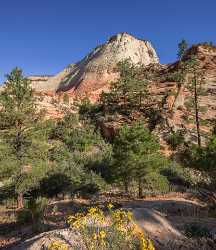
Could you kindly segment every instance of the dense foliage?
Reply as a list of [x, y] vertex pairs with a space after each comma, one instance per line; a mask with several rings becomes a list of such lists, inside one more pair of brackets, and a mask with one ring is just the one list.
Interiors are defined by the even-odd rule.
[[[37, 109], [35, 97], [29, 81], [22, 75], [22, 71], [16, 67], [7, 77], [4, 88], [0, 95], [0, 173], [2, 183], [0, 199], [14, 198], [18, 200], [19, 207], [24, 207], [24, 199], [29, 200], [45, 197], [51, 198], [59, 195], [86, 196], [105, 190], [115, 185], [120, 191], [123, 185], [126, 193], [130, 193], [131, 189], [135, 187], [136, 193], [140, 198], [148, 191], [169, 192], [177, 184], [188, 188], [191, 184], [189, 174], [185, 174], [184, 170], [180, 165], [211, 173], [211, 185], [215, 185], [215, 138], [214, 134], [207, 147], [202, 147], [201, 142], [198, 137], [198, 146], [184, 143], [184, 134], [177, 131], [172, 133], [167, 140], [170, 147], [177, 154], [169, 159], [162, 155], [159, 139], [153, 131], [163, 119], [160, 108], [151, 105], [151, 98], [148, 93], [148, 85], [153, 73], [144, 71], [143, 67], [133, 66], [129, 60], [119, 63], [118, 68], [121, 77], [111, 85], [111, 92], [102, 94], [98, 104], [92, 104], [86, 97], [81, 103], [77, 101], [75, 109], [79, 110], [76, 114], [69, 104], [68, 96], [64, 94], [64, 115], [61, 119], [47, 120], [43, 115], [46, 111]], [[200, 79], [192, 60], [186, 65], [184, 61], [186, 45], [184, 41], [179, 46], [180, 70], [178, 74], [179, 87], [185, 83], [185, 71], [192, 72], [191, 90], [199, 102], [198, 92], [194, 93], [194, 81]], [[118, 126], [113, 130], [111, 135], [105, 134], [103, 129], [106, 122], [118, 122]], [[199, 123], [199, 107], [193, 103], [197, 116], [196, 124]], [[199, 133], [199, 125], [196, 132]]]
[[23, 195], [36, 187], [48, 168], [48, 160], [47, 156], [48, 150], [48, 144], [44, 135], [38, 131], [38, 127], [37, 126], [41, 117], [42, 112], [38, 112], [33, 92], [29, 80], [22, 75], [22, 71], [16, 67], [7, 77], [3, 91], [0, 94], [0, 104], [1, 108], [0, 117], [0, 140], [1, 144], [0, 163], [0, 169], [2, 173], [1, 178], [9, 178], [10, 182], [14, 183], [15, 192], [18, 194], [18, 202], [20, 207], [23, 207]]
[[164, 161], [163, 157], [159, 153], [160, 146], [157, 140], [145, 126], [142, 120], [134, 122], [130, 125], [123, 125], [115, 139], [113, 145], [114, 166], [113, 167], [114, 176], [124, 182], [126, 192], [128, 192], [128, 187], [130, 182], [135, 179], [137, 181], [139, 188], [139, 195], [141, 198], [143, 194], [142, 190], [145, 183], [146, 183], [145, 176], [153, 172], [159, 172], [160, 167], [164, 166]]

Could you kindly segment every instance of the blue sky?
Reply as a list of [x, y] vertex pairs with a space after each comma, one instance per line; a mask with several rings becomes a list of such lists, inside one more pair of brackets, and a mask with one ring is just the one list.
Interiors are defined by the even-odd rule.
[[78, 61], [97, 45], [106, 41], [108, 37], [116, 33], [126, 31], [140, 38], [150, 40], [156, 49], [162, 63], [173, 62], [176, 58], [177, 43], [184, 37], [190, 44], [199, 42], [208, 41], [216, 42], [216, 0], [210, 0], [144, 0], [50, 0], [2, 0], [0, 7], [0, 82], [2, 82], [6, 73], [16, 66], [22, 67], [26, 75], [36, 74], [54, 74], [63, 69], [66, 65]]

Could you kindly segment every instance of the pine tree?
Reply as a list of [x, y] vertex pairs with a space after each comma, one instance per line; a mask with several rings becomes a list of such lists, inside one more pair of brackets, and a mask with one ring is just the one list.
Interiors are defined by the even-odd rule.
[[14, 160], [14, 165], [7, 174], [15, 180], [15, 185], [18, 196], [18, 207], [23, 207], [23, 196], [25, 188], [23, 187], [28, 183], [32, 185], [32, 180], [37, 178], [32, 175], [32, 179], [26, 179], [31, 168], [29, 164], [31, 163], [33, 158], [36, 159], [37, 153], [40, 154], [45, 151], [39, 149], [39, 143], [34, 143], [35, 139], [32, 138], [32, 130], [41, 117], [41, 113], [37, 111], [36, 103], [30, 81], [23, 76], [21, 69], [15, 67], [10, 74], [6, 76], [6, 81], [4, 85], [3, 90], [0, 94], [0, 134], [2, 143], [10, 150], [10, 155]]
[[192, 100], [191, 107], [188, 108], [190, 108], [194, 111], [195, 123], [196, 125], [197, 141], [198, 146], [201, 147], [201, 143], [200, 124], [200, 98], [203, 94], [203, 89], [204, 79], [203, 75], [204, 73], [200, 67], [199, 68], [199, 63], [196, 57], [195, 56], [191, 56], [191, 57], [187, 63], [187, 72], [191, 74], [190, 78], [189, 76], [188, 87], [189, 89], [192, 93]]
[[130, 125], [123, 125], [119, 132], [119, 135], [114, 139], [113, 155], [115, 162], [114, 161], [113, 173], [119, 180], [123, 182], [125, 187], [125, 191], [128, 192], [130, 182], [133, 180], [137, 180], [139, 192], [139, 197], [143, 196], [142, 195], [142, 191], [144, 179], [145, 175], [153, 171], [157, 171], [163, 164], [163, 159], [158, 152], [160, 147], [155, 136], [151, 134], [149, 130], [144, 127], [142, 120], [134, 122]]
[[188, 106], [189, 110], [194, 112], [195, 122], [196, 125], [197, 143], [200, 148], [201, 144], [200, 125], [200, 108], [199, 103], [200, 97], [202, 94], [202, 89], [204, 82], [203, 76], [203, 72], [199, 65], [198, 59], [194, 55], [190, 55], [190, 58], [186, 60], [183, 60], [186, 54], [188, 49], [188, 45], [186, 41], [183, 40], [179, 43], [178, 47], [179, 49], [177, 54], [179, 59], [178, 70], [171, 74], [174, 79], [178, 84], [178, 91], [179, 93], [181, 87], [187, 83], [187, 86], [192, 93], [192, 101]]
[[186, 78], [186, 73], [187, 75], [186, 68], [186, 63], [183, 59], [186, 54], [186, 53], [188, 49], [188, 45], [186, 41], [186, 40], [183, 39], [178, 45], [178, 47], [177, 58], [179, 59], [178, 64], [178, 68], [175, 72], [171, 73], [171, 78], [172, 78], [177, 82], [178, 86], [178, 91], [180, 91], [180, 89], [185, 82]]
[[102, 93], [100, 100], [101, 103], [105, 112], [113, 113], [117, 112], [128, 115], [132, 110], [142, 110], [144, 102], [144, 98], [148, 96], [148, 91], [147, 87], [148, 81], [142, 78], [139, 71], [139, 67], [132, 64], [129, 59], [124, 61], [119, 62], [117, 66], [117, 70], [120, 74], [120, 78], [116, 82], [112, 83], [110, 93]]
[[188, 48], [188, 42], [187, 44], [186, 40], [182, 39], [182, 40], [178, 45], [178, 51], [177, 55], [179, 60], [182, 60], [185, 55]]

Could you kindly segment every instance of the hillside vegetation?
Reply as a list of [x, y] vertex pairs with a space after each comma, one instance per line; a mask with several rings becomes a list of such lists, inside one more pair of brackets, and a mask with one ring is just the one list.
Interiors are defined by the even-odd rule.
[[[120, 62], [116, 69], [120, 75], [119, 79], [112, 83], [109, 92], [102, 92], [98, 102], [93, 104], [86, 98], [70, 103], [67, 95], [64, 96], [64, 106], [61, 118], [53, 119], [47, 119], [45, 109], [38, 109], [36, 96], [29, 80], [24, 77], [21, 69], [16, 68], [8, 75], [3, 89], [0, 93], [0, 175], [1, 179], [0, 192], [1, 207], [7, 211], [13, 211], [15, 216], [13, 223], [22, 227], [30, 224], [32, 234], [48, 230], [46, 213], [51, 207], [54, 215], [58, 212], [58, 205], [52, 206], [53, 202], [66, 199], [72, 200], [81, 199], [90, 200], [97, 195], [109, 193], [114, 196], [127, 197], [128, 201], [134, 199], [141, 199], [158, 195], [164, 195], [174, 192], [189, 192], [205, 201], [209, 210], [215, 217], [216, 191], [216, 129], [212, 130], [208, 138], [204, 143], [200, 127], [202, 121], [200, 99], [203, 93], [203, 70], [199, 66], [199, 61], [194, 54], [190, 55], [186, 42], [182, 41], [179, 45], [179, 61], [178, 70], [165, 76], [175, 79], [178, 84], [178, 92], [184, 86], [191, 92], [191, 101], [188, 105], [188, 111], [193, 118], [195, 141], [188, 140], [184, 130], [174, 130], [167, 126], [167, 118], [164, 114], [164, 99], [155, 100], [150, 93], [150, 84], [159, 77], [159, 71], [152, 68], [134, 65], [128, 60]], [[107, 210], [107, 201], [103, 200], [101, 209], [86, 210], [81, 214], [76, 214], [71, 208], [72, 217], [68, 217], [71, 228], [75, 231], [78, 221], [81, 236], [86, 233], [84, 239], [85, 249], [154, 249], [153, 243], [142, 234], [139, 238], [133, 233], [118, 229], [127, 225], [128, 230], [132, 230], [129, 221], [133, 220], [126, 210], [116, 210], [119, 204], [116, 200], [114, 210], [110, 210], [112, 221], [104, 221]], [[192, 227], [188, 225], [186, 232], [189, 238], [195, 236], [208, 239], [212, 243], [214, 236], [210, 229], [204, 229], [199, 226]], [[110, 225], [110, 229], [104, 229], [89, 231], [89, 223], [94, 230], [94, 224], [99, 215], [101, 224], [106, 223]], [[70, 249], [62, 243], [52, 243], [49, 249]], [[95, 239], [96, 243], [92, 248], [88, 248], [91, 241], [88, 237]], [[109, 236], [117, 243], [110, 244]], [[160, 131], [165, 128], [169, 131], [165, 134]]]

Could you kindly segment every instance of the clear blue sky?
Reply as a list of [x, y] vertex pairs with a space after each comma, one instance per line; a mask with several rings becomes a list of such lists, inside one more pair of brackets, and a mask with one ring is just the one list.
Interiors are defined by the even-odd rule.
[[22, 67], [26, 75], [35, 74], [55, 74], [69, 64], [77, 61], [87, 54], [90, 50], [99, 44], [105, 42], [108, 37], [116, 33], [126, 31], [140, 38], [146, 39], [151, 41], [155, 47], [162, 63], [170, 62], [175, 60], [176, 54], [177, 44], [183, 37], [191, 43], [210, 41], [216, 43], [216, 0], [107, 0], [16, 0], [2, 0], [0, 7], [0, 82], [2, 82], [6, 73], [16, 66]]

